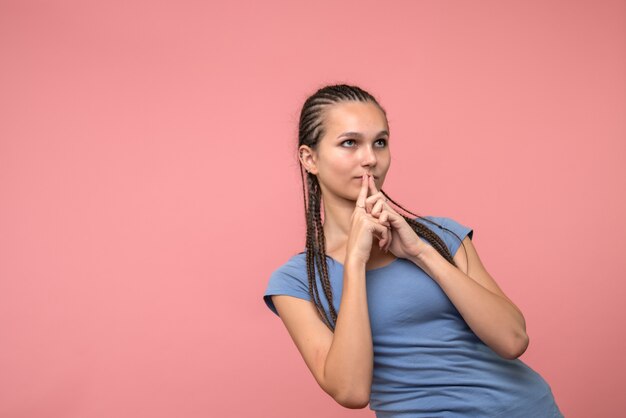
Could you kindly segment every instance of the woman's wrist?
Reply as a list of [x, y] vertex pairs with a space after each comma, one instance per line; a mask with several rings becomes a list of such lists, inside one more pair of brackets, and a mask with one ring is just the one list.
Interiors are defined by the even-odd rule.
[[424, 269], [424, 268], [432, 257], [433, 253], [438, 253], [432, 246], [424, 244], [422, 248], [414, 255], [408, 259], [421, 268]]
[[344, 261], [344, 268], [364, 268], [367, 264], [367, 260], [363, 260], [358, 257], [353, 257], [347, 256]]

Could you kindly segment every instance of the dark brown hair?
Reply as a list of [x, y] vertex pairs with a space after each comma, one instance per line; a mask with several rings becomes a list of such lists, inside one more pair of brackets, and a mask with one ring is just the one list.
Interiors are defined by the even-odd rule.
[[[305, 171], [300, 163], [304, 200], [306, 224], [306, 263], [310, 297], [315, 304], [322, 319], [329, 328], [334, 331], [337, 315], [333, 302], [331, 283], [329, 279], [325, 247], [325, 240], [320, 211], [321, 192], [316, 175]], [[337, 103], [347, 101], [371, 102], [379, 107], [386, 117], [386, 112], [373, 96], [359, 87], [342, 84], [323, 87], [306, 99], [300, 114], [298, 137], [298, 148], [303, 144], [315, 149], [324, 135], [324, 111], [329, 107]], [[424, 225], [409, 217], [402, 215], [418, 236], [424, 239], [444, 257], [447, 261], [456, 266], [447, 247], [438, 235]], [[327, 300], [332, 321], [328, 317], [321, 302], [315, 274], [315, 266], [319, 273], [324, 295]], [[381, 189], [384, 196], [397, 207], [442, 229], [448, 229], [430, 220], [409, 211], [393, 200]]]

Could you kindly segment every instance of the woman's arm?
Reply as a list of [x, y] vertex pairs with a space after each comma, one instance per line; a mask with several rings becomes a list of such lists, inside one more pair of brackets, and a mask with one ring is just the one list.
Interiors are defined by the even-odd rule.
[[342, 295], [332, 344], [328, 353], [325, 366], [325, 375], [337, 390], [338, 396], [334, 398], [344, 406], [359, 408], [367, 406], [370, 397], [373, 369], [373, 345], [368, 310], [365, 275], [366, 267], [363, 263], [346, 260], [344, 268], [344, 277]]
[[334, 333], [325, 326], [320, 318], [313, 316], [314, 302], [295, 303], [289, 296], [275, 304], [278, 311], [305, 360], [321, 387], [343, 406], [350, 408], [364, 408], [369, 403], [373, 370], [373, 347], [368, 308], [366, 288], [366, 265], [371, 254], [374, 237], [378, 238], [378, 245], [382, 248], [389, 237], [390, 224], [375, 218], [368, 212], [376, 201], [382, 199], [382, 194], [368, 200], [368, 177], [373, 186], [373, 178], [363, 173], [360, 192], [350, 222], [350, 231], [347, 239], [344, 260], [343, 287]]
[[455, 267], [442, 257], [433, 247], [429, 246], [416, 257], [410, 260], [424, 270], [432, 279], [436, 281], [457, 309], [468, 325], [481, 340], [503, 358], [508, 359], [515, 359], [524, 353], [529, 343], [529, 338], [526, 332], [525, 320], [520, 310], [502, 291], [484, 267], [469, 236], [463, 240], [469, 261], [468, 275], [462, 272], [467, 270], [468, 261], [460, 246], [453, 258], [459, 268]]
[[369, 401], [373, 368], [373, 349], [366, 294], [365, 264], [346, 260], [344, 267], [343, 288], [339, 311], [334, 334], [320, 319], [313, 302], [308, 301], [285, 295], [278, 295], [271, 297], [279, 315], [307, 365], [321, 388], [340, 404], [345, 407], [354, 409], [367, 407]]

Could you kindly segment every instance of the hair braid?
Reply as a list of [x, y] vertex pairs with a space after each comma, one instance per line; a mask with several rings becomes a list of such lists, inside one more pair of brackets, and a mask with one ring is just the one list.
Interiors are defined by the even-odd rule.
[[[329, 278], [324, 232], [321, 220], [321, 190], [316, 176], [306, 171], [306, 182], [303, 166], [299, 160], [305, 211], [306, 229], [306, 259], [309, 288], [309, 294], [316, 307], [323, 322], [333, 331], [337, 318], [337, 313], [333, 303], [333, 295], [332, 288]], [[323, 87], [306, 99], [300, 114], [298, 134], [298, 147], [305, 144], [314, 150], [324, 135], [324, 114], [327, 108], [340, 102], [348, 101], [371, 102], [378, 106], [386, 116], [385, 110], [371, 94], [355, 86], [342, 84]], [[426, 226], [406, 216], [402, 215], [418, 236], [423, 238], [444, 257], [447, 261], [456, 266], [452, 256], [447, 247], [440, 237]], [[316, 266], [319, 273], [321, 286], [329, 307], [330, 320], [321, 302], [316, 279]], [[392, 199], [381, 189], [384, 196], [397, 207], [442, 229], [450, 230], [432, 221], [407, 210]], [[454, 234], [459, 239], [458, 235]]]
[[[315, 223], [317, 231], [317, 237], [319, 246], [317, 254], [325, 254], [325, 240], [323, 227], [321, 221], [319, 206], [319, 200], [317, 200], [318, 204], [315, 215]], [[328, 270], [328, 266], [326, 261], [326, 257], [316, 257], [317, 267], [321, 277], [329, 278]], [[327, 301], [333, 301], [332, 292], [332, 288], [329, 280], [322, 280], [321, 282]], [[328, 303], [333, 325], [333, 329], [337, 318], [337, 314], [333, 305], [333, 303]]]
[[[315, 300], [315, 304], [322, 318], [328, 327], [334, 329], [327, 317], [320, 299], [316, 279], [315, 269], [316, 259], [319, 260], [319, 257], [314, 257], [319, 251], [314, 235], [320, 236], [316, 231], [319, 225], [316, 221], [316, 211], [319, 215], [320, 207], [319, 201], [321, 196], [316, 178], [308, 178], [309, 194], [309, 201], [307, 213], [307, 251], [306, 255], [307, 263], [307, 273], [309, 285], [309, 295]], [[324, 287], [324, 282], [322, 281], [323, 286], [327, 300], [332, 300], [332, 293], [328, 294], [326, 289], [331, 292], [330, 285]], [[319, 261], [317, 261], [318, 265], [318, 271], [322, 271], [319, 267]]]

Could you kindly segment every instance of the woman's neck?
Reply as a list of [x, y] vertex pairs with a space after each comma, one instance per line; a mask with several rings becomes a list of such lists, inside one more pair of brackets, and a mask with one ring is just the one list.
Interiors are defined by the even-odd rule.
[[354, 211], [355, 202], [343, 199], [340, 200], [336, 199], [323, 199], [323, 206], [322, 208], [324, 221], [323, 226], [327, 252], [338, 248], [345, 247], [351, 228], [352, 215]]

